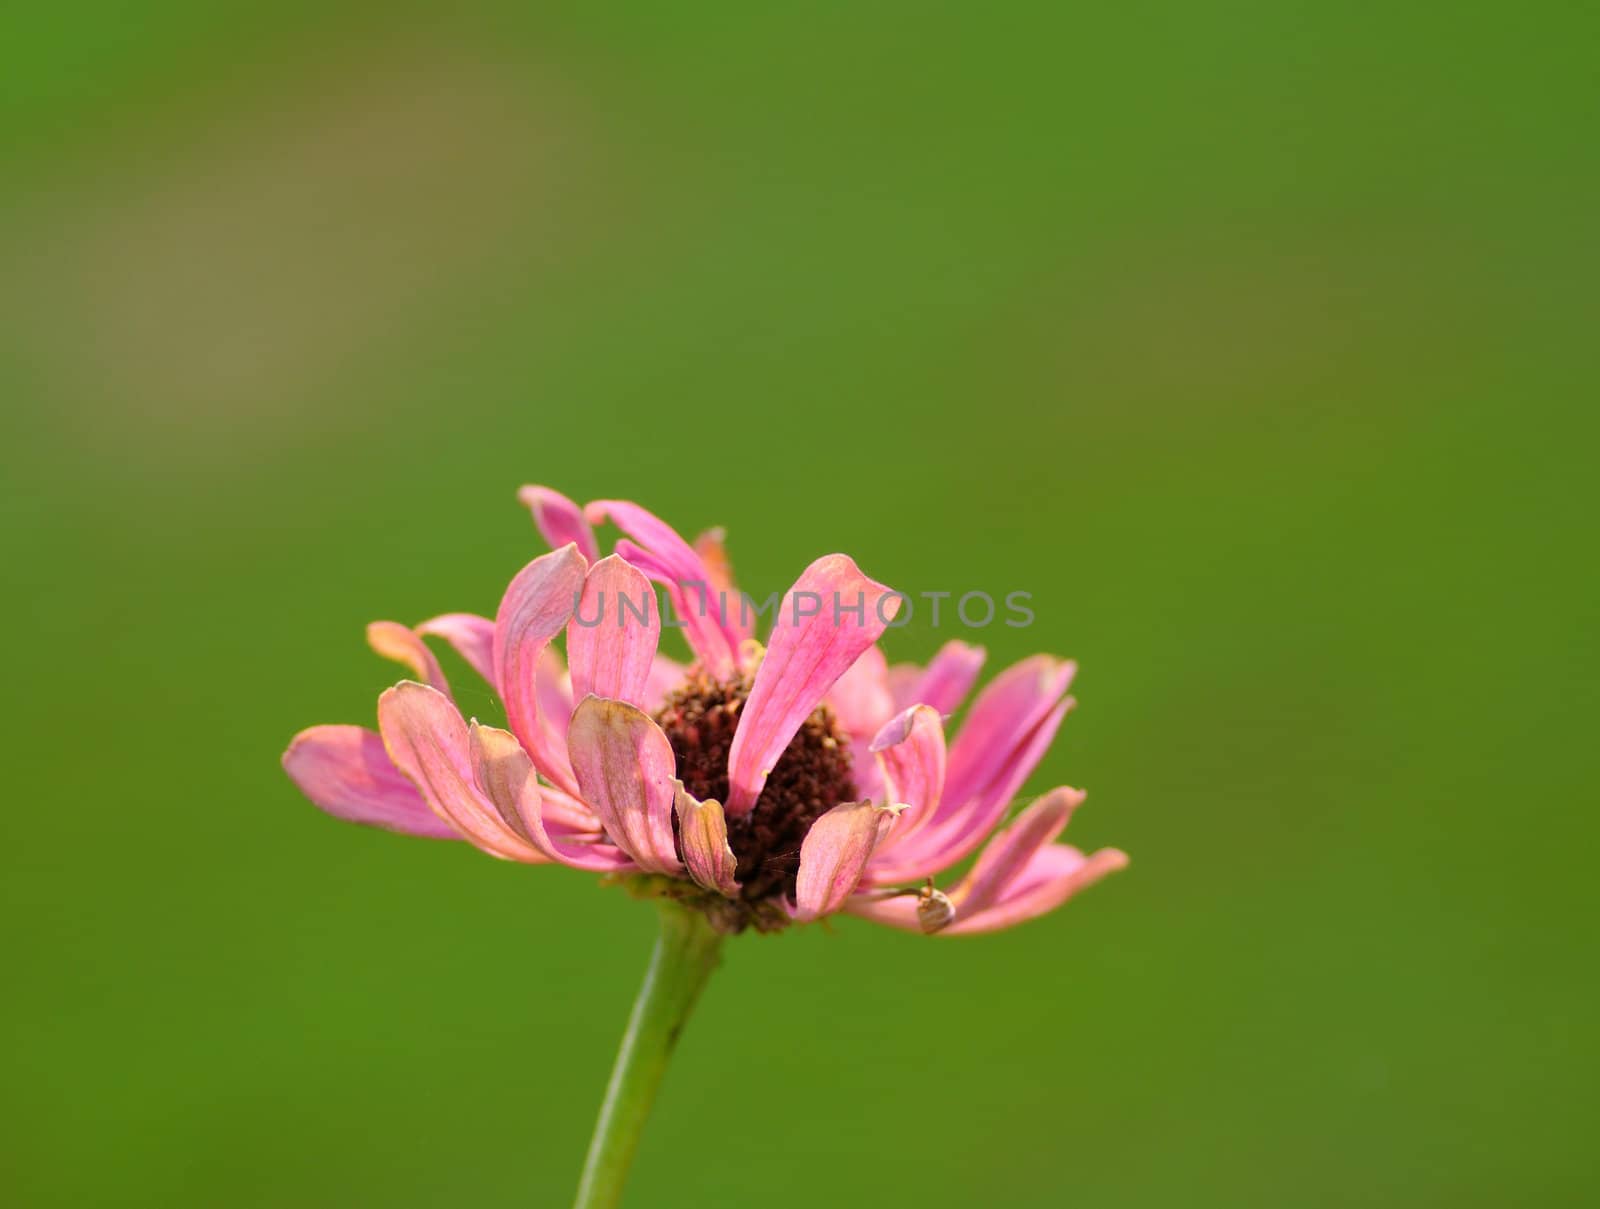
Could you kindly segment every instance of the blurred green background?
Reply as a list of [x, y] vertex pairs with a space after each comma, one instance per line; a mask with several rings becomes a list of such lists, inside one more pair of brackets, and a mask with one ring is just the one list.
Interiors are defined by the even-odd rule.
[[[985, 632], [992, 670], [1038, 648], [1080, 658], [1079, 707], [1036, 781], [1091, 790], [1068, 838], [1128, 849], [1134, 866], [1047, 920], [984, 940], [938, 943], [849, 922], [733, 944], [671, 1072], [630, 1187], [634, 1206], [1438, 1206], [1593, 1203], [1596, 539], [1596, 22], [1584, 7], [1165, 3], [1121, 5], [457, 6], [21, 4], [0, 22], [0, 379], [7, 657], [0, 1197], [8, 1206], [565, 1205], [653, 929], [652, 912], [583, 876], [335, 824], [299, 798], [276, 764], [289, 735], [311, 722], [364, 721], [396, 671], [364, 648], [365, 621], [493, 608], [506, 579], [541, 547], [513, 492], [524, 481], [642, 500], [686, 531], [725, 522], [742, 581], [764, 595], [834, 548], [901, 588], [1034, 592], [1037, 624]], [[892, 656], [924, 658], [949, 634], [915, 626], [891, 636]]]

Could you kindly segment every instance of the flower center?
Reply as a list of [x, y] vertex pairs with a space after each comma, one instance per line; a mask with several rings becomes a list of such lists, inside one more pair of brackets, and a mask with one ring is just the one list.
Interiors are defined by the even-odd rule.
[[[752, 810], [728, 821], [729, 845], [735, 855], [743, 900], [754, 902], [781, 894], [793, 896], [801, 844], [812, 823], [833, 806], [856, 799], [848, 747], [831, 711], [822, 705], [806, 719], [776, 764]], [[694, 667], [684, 685], [672, 694], [656, 716], [676, 756], [678, 778], [695, 798], [726, 803], [728, 791], [728, 757], [740, 712], [749, 694], [752, 679], [746, 674], [727, 681], [715, 681]]]

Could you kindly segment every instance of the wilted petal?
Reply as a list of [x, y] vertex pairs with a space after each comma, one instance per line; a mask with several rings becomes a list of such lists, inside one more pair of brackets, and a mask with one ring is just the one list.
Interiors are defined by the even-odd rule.
[[400, 663], [410, 669], [416, 677], [448, 697], [450, 690], [447, 680], [437, 660], [419, 634], [411, 628], [393, 621], [375, 621], [366, 626], [366, 636], [370, 647], [379, 655]]
[[804, 720], [817, 707], [845, 670], [875, 643], [901, 604], [900, 598], [862, 573], [850, 557], [836, 553], [817, 560], [803, 573], [780, 604], [768, 647], [741, 713], [729, 757], [730, 792], [726, 810], [733, 817], [751, 810], [770, 772]]
[[519, 489], [518, 499], [530, 509], [536, 526], [553, 551], [571, 543], [576, 544], [580, 553], [591, 563], [598, 557], [598, 549], [593, 532], [580, 507], [566, 496], [547, 487], [531, 485]]
[[580, 700], [591, 694], [639, 705], [644, 704], [644, 692], [659, 641], [660, 619], [653, 589], [645, 575], [614, 554], [589, 567], [578, 609], [567, 625], [567, 651], [573, 699]]
[[728, 843], [725, 815], [720, 804], [714, 800], [700, 802], [685, 790], [681, 782], [673, 780], [674, 797], [684, 864], [693, 879], [704, 888], [719, 892], [730, 898], [737, 897], [740, 887], [735, 877], [737, 860]]
[[986, 658], [985, 648], [953, 639], [944, 645], [923, 670], [910, 665], [898, 665], [892, 670], [891, 686], [897, 709], [914, 704], [927, 704], [944, 716], [948, 716], [958, 709], [973, 686]]
[[442, 638], [496, 691], [493, 660], [493, 640], [495, 625], [491, 619], [469, 613], [449, 613], [426, 620], [415, 628], [418, 635], [434, 635]]
[[678, 874], [683, 870], [675, 851], [672, 826], [674, 799], [675, 758], [669, 742], [658, 725], [634, 705], [589, 695], [576, 706], [568, 733], [569, 754], [583, 800], [591, 806], [612, 840], [648, 872]]
[[879, 836], [882, 823], [892, 816], [892, 810], [867, 802], [841, 804], [831, 809], [814, 822], [802, 843], [796, 889], [796, 902], [790, 913], [797, 922], [806, 922], [837, 911], [856, 889]]
[[379, 730], [394, 765], [412, 781], [432, 810], [480, 849], [502, 858], [530, 863], [544, 863], [548, 858], [507, 824], [493, 805], [477, 787], [473, 772], [467, 724], [447, 697], [430, 687], [407, 681], [381, 694], [378, 707]]
[[344, 820], [427, 838], [458, 839], [460, 835], [432, 812], [414, 786], [392, 763], [377, 732], [353, 725], [326, 725], [309, 728], [296, 735], [281, 759], [286, 772], [306, 797], [327, 813]]
[[551, 727], [541, 725], [537, 680], [550, 640], [564, 629], [584, 584], [588, 564], [576, 545], [570, 544], [530, 562], [511, 582], [498, 609], [494, 642], [494, 666], [510, 729], [546, 777], [559, 787], [573, 792], [576, 787], [566, 753], [555, 740]]
[[1087, 856], [1071, 846], [1050, 844], [1036, 851], [997, 904], [969, 914], [958, 910], [957, 920], [945, 932], [950, 935], [974, 934], [1007, 928], [1052, 911], [1078, 892], [1109, 874], [1128, 866], [1128, 857], [1117, 849], [1103, 849]]
[[616, 552], [665, 587], [686, 639], [709, 674], [720, 678], [732, 671], [734, 655], [743, 636], [729, 615], [738, 611], [736, 607], [725, 609], [711, 569], [672, 527], [639, 506], [628, 501], [604, 500], [590, 502], [585, 513], [594, 524], [608, 518], [632, 540], [617, 543]]
[[565, 811], [551, 808], [544, 799], [559, 793], [539, 786], [532, 763], [513, 735], [506, 731], [473, 723], [470, 728], [470, 746], [475, 782], [507, 824], [548, 858], [575, 868], [599, 872], [618, 872], [634, 867], [628, 857], [613, 845], [600, 843], [596, 832], [575, 830], [566, 823], [571, 816]]

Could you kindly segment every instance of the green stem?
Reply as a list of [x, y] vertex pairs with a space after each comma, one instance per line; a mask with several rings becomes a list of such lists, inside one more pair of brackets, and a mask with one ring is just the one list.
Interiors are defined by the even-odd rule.
[[660, 899], [661, 931], [620, 1045], [585, 1162], [574, 1209], [613, 1209], [618, 1205], [638, 1142], [675, 1044], [704, 985], [717, 964], [723, 938], [702, 913], [667, 899]]

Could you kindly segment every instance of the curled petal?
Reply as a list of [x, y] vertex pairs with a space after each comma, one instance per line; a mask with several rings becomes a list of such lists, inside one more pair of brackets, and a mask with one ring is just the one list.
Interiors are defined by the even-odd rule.
[[725, 816], [721, 804], [712, 799], [701, 803], [685, 790], [681, 782], [673, 780], [674, 796], [684, 863], [693, 879], [701, 886], [730, 898], [738, 896], [740, 886], [735, 877], [737, 859], [728, 842]]
[[418, 632], [409, 627], [393, 621], [374, 621], [367, 626], [366, 635], [370, 647], [379, 655], [400, 663], [412, 671], [414, 675], [448, 697], [450, 693], [448, 682], [438, 662]]
[[885, 821], [893, 817], [893, 809], [866, 802], [837, 805], [814, 822], [802, 843], [797, 879], [795, 904], [789, 913], [798, 922], [806, 922], [837, 911], [857, 888]]
[[458, 839], [457, 832], [434, 814], [409, 780], [394, 767], [378, 734], [360, 726], [327, 725], [312, 727], [296, 735], [281, 759], [285, 770], [303, 794], [322, 810], [347, 821], [427, 838]]
[[903, 880], [913, 875], [896, 866], [895, 852], [908, 847], [934, 817], [941, 798], [946, 770], [946, 749], [942, 722], [935, 708], [927, 705], [915, 705], [895, 716], [877, 734], [869, 747], [879, 765], [889, 802], [904, 805], [907, 813], [884, 840], [870, 870], [875, 882]]
[[[620, 872], [634, 867], [626, 855], [612, 845], [598, 842], [597, 832], [572, 827], [570, 809], [560, 809], [558, 792], [539, 786], [532, 763], [512, 733], [474, 723], [470, 726], [470, 746], [475, 782], [506, 824], [550, 859], [575, 868], [599, 872]], [[546, 794], [557, 797], [558, 803], [546, 804]]]
[[660, 618], [654, 593], [646, 576], [614, 554], [589, 567], [578, 609], [567, 625], [567, 648], [573, 698], [579, 700], [591, 694], [639, 705], [644, 703], [644, 694], [659, 640]]
[[924, 669], [901, 664], [892, 670], [891, 686], [898, 709], [914, 704], [929, 705], [945, 717], [958, 710], [973, 686], [986, 658], [984, 647], [953, 640], [944, 645]]
[[675, 758], [669, 741], [656, 723], [631, 704], [590, 695], [575, 709], [568, 732], [569, 755], [582, 797], [595, 812], [611, 839], [646, 872], [680, 874], [683, 868], [676, 855], [672, 825], [674, 798]]
[[592, 562], [598, 558], [598, 549], [593, 532], [581, 508], [566, 496], [547, 487], [531, 485], [519, 489], [518, 500], [530, 509], [536, 526], [553, 551], [571, 543], [575, 544], [585, 559]]
[[426, 620], [416, 627], [416, 634], [442, 637], [494, 690], [493, 648], [494, 622], [490, 619], [470, 613], [449, 613]]
[[494, 669], [511, 730], [545, 776], [557, 786], [570, 792], [576, 789], [570, 765], [551, 725], [541, 723], [538, 677], [551, 639], [565, 628], [585, 581], [587, 563], [576, 545], [572, 543], [530, 562], [511, 582], [497, 612], [494, 642]]
[[477, 787], [472, 765], [468, 726], [447, 697], [428, 686], [406, 681], [381, 694], [378, 707], [379, 729], [393, 764], [411, 780], [431, 809], [480, 849], [502, 858], [530, 863], [542, 863], [548, 858], [505, 821], [496, 808]]
[[880, 637], [902, 602], [898, 596], [863, 574], [850, 557], [836, 553], [817, 560], [803, 573], [780, 604], [768, 647], [740, 716], [729, 756], [730, 792], [726, 808], [730, 817], [746, 813], [754, 806], [769, 773], [806, 717], [818, 706], [840, 676]]

